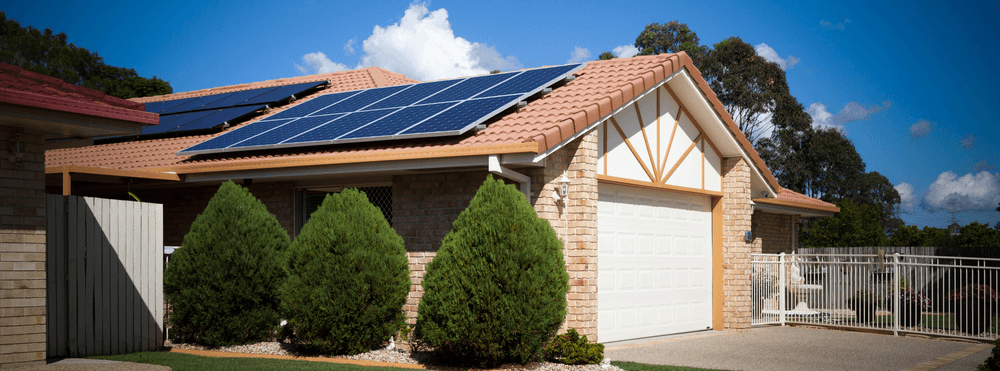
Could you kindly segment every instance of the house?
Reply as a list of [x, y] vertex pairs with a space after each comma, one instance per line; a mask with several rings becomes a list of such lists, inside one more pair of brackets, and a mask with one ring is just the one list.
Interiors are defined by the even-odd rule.
[[87, 145], [96, 137], [137, 134], [143, 126], [157, 125], [159, 116], [144, 111], [143, 104], [117, 98], [6, 64], [0, 64], [0, 170], [0, 345], [0, 367], [23, 366], [44, 364], [46, 357], [46, 209], [44, 151], [51, 148]]
[[[782, 189], [685, 53], [588, 62], [541, 93], [522, 98], [527, 105], [511, 107], [489, 118], [475, 129], [456, 135], [343, 143], [177, 155], [195, 145], [260, 123], [288, 121], [276, 119], [325, 96], [351, 91], [416, 83], [404, 76], [376, 68], [308, 76], [139, 99], [134, 101], [151, 105], [163, 101], [318, 81], [330, 81], [317, 91], [268, 108], [266, 112], [220, 132], [129, 138], [93, 146], [48, 151], [46, 158], [47, 186], [55, 192], [121, 197], [128, 190], [147, 201], [165, 204], [165, 244], [176, 246], [221, 183], [231, 179], [248, 187], [294, 237], [323, 193], [361, 186], [406, 242], [413, 284], [406, 310], [411, 321], [415, 320], [423, 273], [452, 223], [490, 172], [520, 187], [541, 217], [549, 221], [563, 242], [570, 279], [567, 324], [601, 343], [707, 329], [744, 329], [750, 326], [749, 254], [765, 251], [790, 251], [797, 245], [797, 224], [800, 217], [831, 216], [839, 210], [833, 205]], [[101, 173], [108, 169], [177, 174], [180, 182], [138, 178], [106, 183], [77, 181], [74, 174]], [[558, 193], [562, 185], [568, 186], [566, 195]]]

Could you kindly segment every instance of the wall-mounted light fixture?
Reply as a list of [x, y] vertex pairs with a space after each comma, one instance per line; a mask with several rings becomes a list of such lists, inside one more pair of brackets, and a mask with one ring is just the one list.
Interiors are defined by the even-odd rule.
[[17, 162], [21, 160], [21, 159], [27, 151], [29, 142], [26, 140], [9, 140], [8, 143], [8, 159], [12, 162]]
[[565, 202], [568, 198], [569, 186], [571, 181], [564, 175], [557, 179], [556, 182], [558, 187], [556, 192], [554, 194], [554, 199], [558, 202]]

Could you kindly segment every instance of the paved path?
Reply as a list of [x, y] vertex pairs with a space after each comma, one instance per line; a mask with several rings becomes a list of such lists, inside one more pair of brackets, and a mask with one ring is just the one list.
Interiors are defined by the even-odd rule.
[[16, 370], [33, 371], [170, 371], [171, 369], [166, 366], [114, 361], [79, 358], [67, 358], [58, 360], [50, 359], [48, 364], [39, 366], [34, 366], [19, 368]]
[[846, 331], [793, 327], [762, 327], [743, 332], [706, 332], [627, 343], [607, 344], [606, 354], [611, 360], [729, 370], [910, 370], [919, 371], [932, 370], [972, 370], [988, 356], [992, 348], [990, 344], [896, 336]]

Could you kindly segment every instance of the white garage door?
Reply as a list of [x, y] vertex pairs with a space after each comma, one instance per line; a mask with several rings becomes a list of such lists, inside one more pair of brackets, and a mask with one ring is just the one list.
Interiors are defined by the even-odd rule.
[[598, 329], [599, 341], [608, 342], [707, 329], [712, 326], [711, 238], [712, 234], [711, 197], [606, 184], [600, 184], [598, 210]]

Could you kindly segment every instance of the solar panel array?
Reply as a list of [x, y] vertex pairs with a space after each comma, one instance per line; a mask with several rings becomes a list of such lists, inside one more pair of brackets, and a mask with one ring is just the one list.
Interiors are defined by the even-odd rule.
[[460, 135], [506, 109], [583, 68], [586, 64], [571, 64], [530, 70], [473, 77], [328, 94], [316, 97], [291, 108], [180, 151], [177, 155], [186, 155], [292, 147]]
[[262, 88], [235, 92], [149, 103], [145, 104], [147, 112], [152, 112], [160, 114], [160, 125], [144, 127], [140, 134], [145, 135], [209, 129], [240, 118], [274, 103], [327, 83], [326, 81], [320, 81], [299, 84]]

